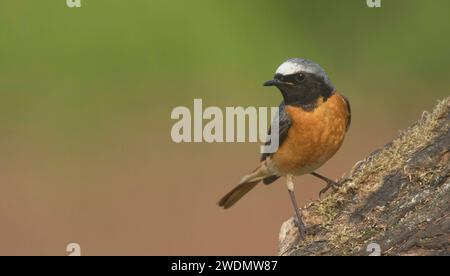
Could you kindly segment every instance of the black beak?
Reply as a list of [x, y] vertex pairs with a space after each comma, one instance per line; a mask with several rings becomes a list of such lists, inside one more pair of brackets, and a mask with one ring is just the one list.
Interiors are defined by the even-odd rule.
[[265, 87], [272, 86], [277, 86], [281, 84], [282, 83], [278, 80], [276, 79], [272, 79], [274, 80], [271, 80], [264, 82], [263, 86], [267, 86]]
[[270, 80], [263, 83], [263, 86], [274, 86], [278, 87], [283, 86], [288, 86], [292, 84], [284, 82], [283, 82], [277, 79], [272, 79], [274, 80]]

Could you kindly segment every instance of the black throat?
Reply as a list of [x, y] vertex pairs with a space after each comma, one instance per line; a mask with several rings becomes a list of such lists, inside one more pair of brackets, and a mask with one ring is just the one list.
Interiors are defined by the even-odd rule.
[[[282, 94], [286, 105], [296, 106], [300, 107], [306, 111], [313, 111], [317, 106], [318, 101], [322, 96], [324, 103], [331, 96], [333, 95], [335, 89], [330, 83], [326, 81], [322, 78], [311, 74], [306, 74], [305, 80], [301, 83], [290, 85], [284, 85], [278, 87]], [[289, 82], [289, 79], [286, 80], [287, 76], [282, 79]]]

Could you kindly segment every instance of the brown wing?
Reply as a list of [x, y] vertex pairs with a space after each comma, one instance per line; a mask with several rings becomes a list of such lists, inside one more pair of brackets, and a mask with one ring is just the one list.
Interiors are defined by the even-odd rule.
[[[285, 109], [286, 107], [284, 103], [285, 102], [282, 102], [279, 107], [279, 146], [281, 146], [286, 139], [290, 128], [292, 124], [291, 120]], [[276, 181], [279, 177], [279, 176], [274, 175], [263, 179], [263, 183], [267, 185], [268, 185]], [[260, 160], [265, 161], [268, 157], [272, 155], [274, 153], [263, 153]], [[269, 129], [268, 133], [269, 137], [271, 133], [271, 129]], [[270, 141], [269, 140], [266, 144], [266, 145], [270, 143]]]
[[[287, 135], [292, 123], [291, 120], [286, 112], [284, 102], [282, 102], [279, 107], [279, 146], [281, 146], [286, 139]], [[260, 161], [264, 161], [267, 157], [271, 156], [274, 153], [262, 153]], [[270, 136], [271, 134], [271, 130], [269, 127], [268, 135]], [[269, 140], [266, 144], [266, 145], [271, 144]]]

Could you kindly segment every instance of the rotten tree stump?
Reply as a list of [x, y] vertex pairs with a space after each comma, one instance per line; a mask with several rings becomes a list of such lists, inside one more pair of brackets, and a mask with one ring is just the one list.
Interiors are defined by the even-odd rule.
[[340, 180], [342, 187], [322, 200], [313, 202], [304, 207], [302, 211], [307, 228], [307, 238], [299, 242], [298, 233], [292, 218], [284, 223], [281, 228], [279, 254], [291, 256], [304, 255], [370, 255], [370, 244], [379, 245], [381, 255], [450, 255], [450, 106], [450, 97], [438, 103], [432, 113], [425, 112], [417, 122], [398, 136], [395, 140], [374, 152], [364, 160], [357, 163], [349, 175]]

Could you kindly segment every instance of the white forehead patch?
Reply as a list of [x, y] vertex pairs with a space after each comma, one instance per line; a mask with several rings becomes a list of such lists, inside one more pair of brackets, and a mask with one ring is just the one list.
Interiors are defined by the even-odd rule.
[[279, 66], [276, 72], [276, 74], [286, 75], [290, 75], [303, 71], [304, 68], [305, 67], [300, 64], [289, 61], [287, 61], [285, 62]]
[[295, 58], [288, 60], [279, 66], [275, 74], [280, 74], [284, 76], [292, 75], [301, 72], [309, 73], [322, 78], [330, 87], [334, 87], [331, 82], [325, 72], [320, 65], [308, 60], [299, 58]]
[[318, 65], [314, 63], [307, 60], [301, 59], [292, 59], [287, 61], [280, 65], [276, 72], [276, 74], [287, 75], [291, 75], [300, 72], [304, 72], [313, 74], [324, 75], [323, 69]]

